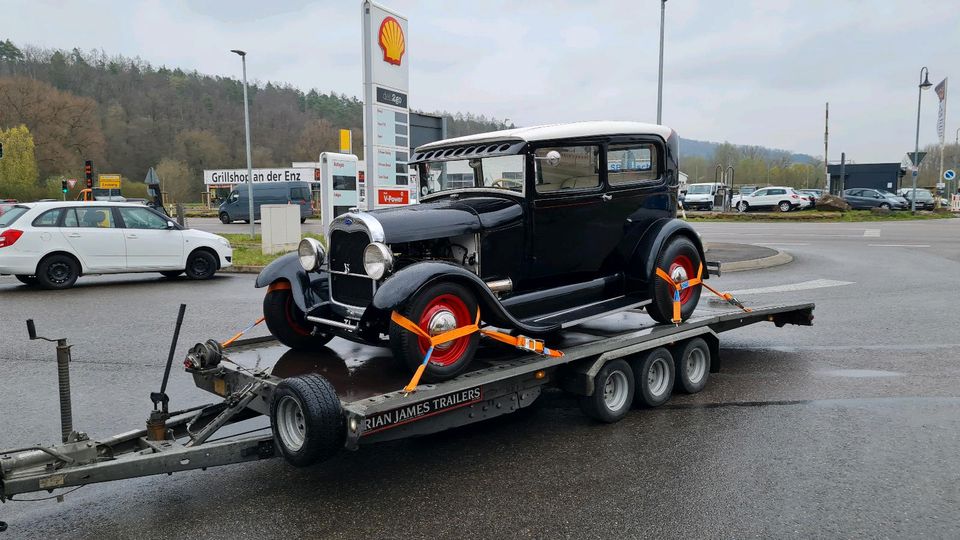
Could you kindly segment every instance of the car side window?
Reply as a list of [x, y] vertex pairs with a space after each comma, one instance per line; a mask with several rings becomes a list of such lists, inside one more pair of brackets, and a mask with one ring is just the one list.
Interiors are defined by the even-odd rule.
[[607, 153], [607, 160], [608, 182], [611, 186], [616, 186], [641, 182], [650, 182], [658, 180], [659, 176], [656, 149], [653, 144], [632, 144], [630, 145], [609, 145]]
[[95, 228], [116, 228], [111, 208], [107, 207], [75, 207], [67, 209], [64, 218], [64, 227]]
[[55, 227], [58, 225], [60, 214], [62, 209], [53, 209], [45, 212], [35, 219], [32, 224], [35, 227]]
[[[536, 172], [536, 189], [538, 193], [551, 193], [570, 190], [579, 190], [595, 188], [600, 186], [599, 163], [600, 146], [586, 145], [584, 146], [549, 147], [536, 150]], [[557, 151], [560, 156], [559, 163], [547, 163], [547, 154], [552, 151]]]
[[763, 189], [761, 189], [753, 192], [750, 196], [759, 197], [767, 195], [767, 190]]
[[119, 209], [125, 228], [132, 229], [167, 229], [167, 220], [145, 208], [128, 208], [124, 207]]

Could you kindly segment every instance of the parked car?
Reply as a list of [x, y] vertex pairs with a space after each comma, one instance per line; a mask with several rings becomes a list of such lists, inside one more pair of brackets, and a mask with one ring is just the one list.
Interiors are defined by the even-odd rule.
[[15, 199], [2, 199], [0, 202], [0, 217], [7, 211], [15, 206], [17, 202]]
[[45, 202], [17, 204], [0, 216], [0, 275], [12, 274], [23, 283], [50, 289], [70, 288], [81, 275], [138, 272], [158, 272], [167, 277], [175, 277], [185, 273], [192, 279], [209, 279], [218, 270], [232, 265], [232, 249], [226, 238], [206, 232], [183, 228], [156, 211], [140, 204], [105, 202]]
[[687, 185], [687, 192], [682, 201], [684, 209], [699, 210], [712, 210], [714, 206], [714, 202], [718, 189], [724, 185], [720, 183], [695, 183]]
[[786, 212], [807, 207], [811, 204], [809, 198], [798, 193], [791, 187], [773, 186], [758, 189], [748, 194], [740, 196], [736, 201], [736, 208], [741, 212], [746, 212], [751, 210], [776, 209], [782, 212]]
[[[915, 209], [933, 210], [935, 206], [935, 199], [931, 192], [928, 189], [916, 188], [916, 200]], [[911, 208], [911, 200], [913, 196], [913, 188], [901, 188], [897, 193], [903, 198], [905, 208]]]
[[[549, 336], [583, 321], [642, 306], [658, 322], [672, 321], [673, 288], [655, 273], [659, 267], [678, 282], [697, 276], [709, 277], [701, 241], [691, 225], [676, 218], [678, 182], [678, 135], [668, 127], [630, 122], [584, 122], [514, 129], [439, 141], [416, 148], [409, 161], [421, 182], [421, 204], [366, 212], [353, 210], [332, 220], [327, 250], [316, 240], [303, 239], [297, 252], [276, 259], [257, 278], [256, 287], [267, 287], [263, 310], [269, 330], [284, 344], [303, 351], [317, 348], [336, 335], [358, 342], [389, 345], [395, 357], [413, 371], [422, 364], [430, 344], [390, 320], [394, 311], [432, 335], [479, 322], [530, 336]], [[476, 350], [480, 335], [474, 333], [436, 347], [425, 369], [425, 380], [436, 381], [454, 377], [466, 369]], [[680, 292], [681, 319], [689, 318], [699, 301], [700, 286]], [[445, 173], [465, 169], [473, 171], [471, 184], [451, 183]]]
[[908, 202], [902, 197], [886, 191], [868, 188], [851, 188], [843, 191], [842, 198], [850, 205], [852, 209], [858, 209], [883, 208], [896, 210], [903, 209], [909, 206]]
[[[312, 196], [310, 184], [306, 182], [273, 182], [269, 183], [253, 183], [253, 190], [255, 221], [261, 218], [260, 207], [265, 204], [298, 204], [300, 208], [301, 223], [305, 222], [313, 213], [311, 203]], [[227, 198], [219, 207], [219, 218], [224, 225], [236, 221], [250, 222], [248, 188], [245, 184], [233, 189]]]

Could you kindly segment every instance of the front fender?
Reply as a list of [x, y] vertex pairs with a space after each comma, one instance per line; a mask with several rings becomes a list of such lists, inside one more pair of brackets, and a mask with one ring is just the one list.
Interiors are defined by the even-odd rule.
[[307, 273], [301, 266], [296, 251], [279, 257], [266, 266], [257, 277], [255, 284], [256, 288], [263, 288], [279, 281], [286, 281], [290, 283], [293, 299], [298, 308], [305, 313], [310, 313], [313, 308], [329, 299], [327, 272], [321, 271]]
[[[706, 265], [705, 252], [699, 236], [691, 225], [684, 220], [675, 219], [662, 219], [655, 222], [648, 228], [641, 239], [633, 256], [634, 264], [629, 265], [631, 278], [647, 282], [654, 275], [657, 257], [663, 247], [670, 238], [678, 235], [686, 237], [693, 242], [697, 249], [703, 265], [703, 279], [709, 278], [709, 272]], [[637, 275], [638, 268], [642, 274]]]
[[468, 287], [476, 296], [485, 322], [501, 327], [516, 328], [527, 333], [541, 333], [553, 331], [560, 326], [554, 324], [547, 327], [533, 326], [520, 322], [508, 313], [499, 300], [476, 274], [460, 266], [451, 263], [428, 261], [407, 266], [384, 281], [375, 293], [372, 304], [379, 314], [386, 316], [392, 311], [402, 309], [409, 300], [424, 287], [441, 280], [456, 282]]

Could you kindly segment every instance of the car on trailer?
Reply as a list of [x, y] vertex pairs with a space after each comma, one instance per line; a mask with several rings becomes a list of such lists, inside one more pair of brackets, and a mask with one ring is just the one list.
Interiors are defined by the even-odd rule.
[[[659, 323], [674, 321], [674, 287], [656, 274], [659, 268], [676, 283], [709, 275], [700, 238], [689, 224], [676, 218], [679, 177], [678, 134], [668, 127], [634, 122], [603, 121], [520, 128], [450, 139], [423, 145], [413, 152], [409, 165], [421, 180], [421, 204], [369, 211], [353, 210], [332, 220], [326, 247], [315, 239], [303, 239], [297, 252], [276, 259], [257, 276], [256, 287], [265, 287], [264, 314], [270, 332], [291, 349], [315, 350], [336, 336], [367, 344], [389, 345], [398, 361], [415, 371], [431, 351], [423, 376], [426, 381], [444, 381], [463, 373], [474, 356], [480, 336], [475, 333], [432, 347], [430, 341], [391, 322], [394, 312], [433, 336], [478, 322], [531, 337], [556, 337], [561, 330], [595, 318], [643, 306]], [[699, 301], [700, 287], [689, 287], [679, 293], [679, 321], [689, 318]]]

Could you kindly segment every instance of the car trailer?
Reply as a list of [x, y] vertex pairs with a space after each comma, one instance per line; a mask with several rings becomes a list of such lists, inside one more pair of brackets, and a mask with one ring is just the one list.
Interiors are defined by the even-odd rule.
[[[557, 358], [508, 349], [497, 344], [482, 347], [474, 370], [446, 382], [420, 385], [413, 394], [401, 391], [408, 372], [392, 365], [393, 359], [372, 347], [348, 369], [325, 369], [322, 361], [277, 346], [272, 337], [234, 341], [226, 350], [213, 339], [192, 347], [184, 363], [198, 388], [220, 396], [221, 401], [171, 413], [165, 391], [185, 306], [181, 308], [160, 392], [150, 394], [154, 406], [145, 427], [98, 440], [74, 430], [70, 406], [69, 346], [64, 338], [56, 341], [62, 437], [62, 444], [0, 450], [0, 501], [14, 500], [17, 495], [117, 480], [260, 460], [281, 456], [296, 467], [322, 461], [343, 448], [355, 450], [364, 445], [438, 432], [514, 412], [533, 403], [548, 386], [578, 395], [583, 412], [599, 421], [611, 423], [623, 418], [633, 405], [658, 406], [668, 400], [674, 387], [689, 394], [702, 390], [710, 374], [720, 370], [719, 333], [766, 321], [777, 325], [812, 325], [814, 303], [756, 308], [749, 311], [700, 307], [689, 320], [678, 325], [656, 324], [637, 310], [607, 317], [608, 324], [578, 327], [556, 338], [564, 356]], [[265, 415], [270, 426], [244, 432], [237, 423]], [[280, 357], [261, 364], [264, 348], [284, 351]], [[47, 339], [37, 336], [33, 321], [26, 322], [31, 339]]]

